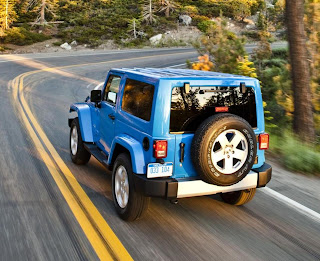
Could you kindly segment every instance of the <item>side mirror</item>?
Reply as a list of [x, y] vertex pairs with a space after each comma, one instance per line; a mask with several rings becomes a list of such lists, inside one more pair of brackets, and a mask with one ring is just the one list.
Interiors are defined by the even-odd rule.
[[93, 102], [97, 103], [102, 101], [102, 91], [100, 90], [93, 90], [91, 91], [91, 95], [90, 99], [92, 103]]

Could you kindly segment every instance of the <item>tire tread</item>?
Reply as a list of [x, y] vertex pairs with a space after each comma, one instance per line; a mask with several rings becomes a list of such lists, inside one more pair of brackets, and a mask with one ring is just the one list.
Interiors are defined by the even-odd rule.
[[[83, 142], [79, 124], [78, 118], [76, 118], [72, 121], [70, 129], [70, 152], [71, 158], [74, 163], [78, 165], [83, 165], [87, 163], [90, 159], [91, 155], [85, 148]], [[72, 155], [71, 150], [71, 133], [74, 125], [75, 126], [76, 126], [78, 134], [78, 146], [76, 155]]]

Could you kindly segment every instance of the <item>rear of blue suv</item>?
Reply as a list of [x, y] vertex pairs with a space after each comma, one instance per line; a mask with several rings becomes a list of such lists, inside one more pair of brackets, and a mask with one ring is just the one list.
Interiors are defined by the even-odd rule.
[[122, 219], [133, 220], [138, 218], [146, 211], [150, 197], [161, 197], [174, 200], [180, 198], [221, 193], [222, 199], [228, 203], [238, 205], [244, 204], [253, 198], [256, 188], [265, 186], [271, 180], [271, 167], [265, 163], [264, 150], [268, 148], [269, 137], [264, 131], [264, 120], [262, 99], [258, 80], [246, 77], [189, 70], [155, 69], [117, 69], [109, 72], [103, 91], [93, 91], [87, 103], [73, 104], [70, 110], [77, 112], [78, 118], [69, 119], [70, 130], [70, 148], [72, 160], [79, 165], [89, 161], [91, 155], [95, 156], [100, 162], [113, 171], [113, 193], [116, 210]]

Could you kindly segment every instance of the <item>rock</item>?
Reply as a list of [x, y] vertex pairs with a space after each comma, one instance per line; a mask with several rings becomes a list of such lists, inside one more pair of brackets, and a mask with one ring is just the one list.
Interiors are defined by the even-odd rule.
[[273, 4], [269, 3], [267, 3], [266, 6], [267, 9], [274, 9], [275, 7]]
[[189, 26], [191, 24], [192, 20], [192, 18], [190, 16], [186, 15], [180, 15], [179, 18], [179, 22], [185, 24], [183, 25]]
[[65, 43], [60, 45], [60, 47], [66, 50], [71, 50], [72, 48], [66, 41]]
[[156, 35], [152, 37], [149, 39], [152, 45], [155, 45], [159, 43], [162, 38], [162, 34], [157, 34], [159, 35]]
[[137, 34], [138, 36], [142, 38], [147, 37], [147, 34], [146, 33], [142, 31], [138, 31]]
[[78, 45], [76, 40], [75, 40], [73, 41], [72, 41], [70, 45], [73, 46], [77, 46]]
[[248, 24], [248, 26], [247, 24], [245, 28], [249, 30], [255, 29], [255, 25]]

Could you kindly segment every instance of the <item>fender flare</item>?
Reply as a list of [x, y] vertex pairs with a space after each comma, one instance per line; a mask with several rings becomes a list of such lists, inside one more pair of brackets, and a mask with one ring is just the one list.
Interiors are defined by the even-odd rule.
[[141, 142], [126, 134], [122, 134], [120, 135], [115, 137], [112, 143], [110, 154], [111, 157], [108, 158], [108, 164], [111, 165], [113, 160], [113, 156], [115, 151], [116, 146], [119, 145], [128, 150], [130, 154], [132, 165], [133, 172], [137, 174], [145, 174], [146, 172], [146, 168], [143, 149]]
[[[79, 124], [82, 137], [83, 141], [86, 142], [94, 142], [93, 137], [92, 122], [91, 115], [91, 111], [89, 105], [84, 103], [75, 103], [70, 106], [70, 108], [69, 112], [76, 112], [78, 116]], [[69, 119], [69, 127], [72, 119]]]

